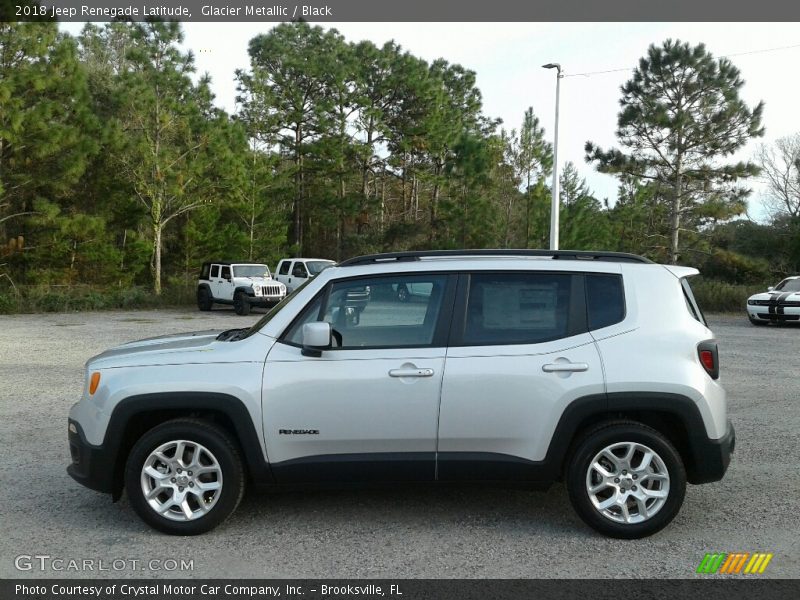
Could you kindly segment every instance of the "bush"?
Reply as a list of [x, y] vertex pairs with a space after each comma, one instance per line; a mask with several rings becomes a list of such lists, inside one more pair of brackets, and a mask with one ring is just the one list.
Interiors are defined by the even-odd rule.
[[97, 310], [120, 309], [153, 308], [190, 305], [194, 303], [194, 290], [185, 286], [172, 286], [163, 290], [161, 297], [154, 296], [150, 290], [140, 287], [104, 289], [100, 287], [84, 286], [40, 286], [18, 286], [18, 292], [10, 289], [0, 291], [0, 314], [51, 312], [67, 312]]
[[768, 284], [738, 285], [716, 280], [699, 277], [695, 277], [690, 280], [691, 286], [698, 304], [703, 312], [740, 312], [745, 310], [747, 298], [756, 293], [765, 291]]

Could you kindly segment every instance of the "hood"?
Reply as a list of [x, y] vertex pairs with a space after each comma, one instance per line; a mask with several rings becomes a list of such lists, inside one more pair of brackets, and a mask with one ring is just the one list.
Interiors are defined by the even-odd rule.
[[207, 331], [194, 332], [156, 337], [127, 343], [105, 351], [87, 361], [86, 366], [94, 369], [166, 364], [217, 362], [226, 362], [217, 350], [223, 347], [235, 345], [227, 342], [219, 342], [215, 340], [222, 330], [205, 330]]
[[257, 277], [241, 276], [237, 276], [233, 278], [236, 283], [246, 284], [249, 283], [259, 284], [260, 285], [272, 283], [279, 283], [271, 277]]

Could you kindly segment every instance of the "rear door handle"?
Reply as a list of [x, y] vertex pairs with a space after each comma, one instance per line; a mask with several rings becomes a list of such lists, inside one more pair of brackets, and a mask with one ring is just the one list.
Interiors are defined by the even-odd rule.
[[587, 363], [576, 363], [565, 362], [561, 363], [552, 363], [543, 365], [541, 369], [545, 372], [583, 372], [588, 370], [589, 366]]
[[393, 369], [388, 372], [389, 376], [401, 378], [408, 377], [430, 377], [434, 375], [434, 370], [429, 368], [402, 368], [398, 369]]

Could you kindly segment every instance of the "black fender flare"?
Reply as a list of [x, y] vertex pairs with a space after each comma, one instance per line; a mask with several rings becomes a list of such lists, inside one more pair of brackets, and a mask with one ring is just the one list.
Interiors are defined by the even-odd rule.
[[619, 392], [586, 396], [576, 399], [566, 407], [555, 429], [543, 464], [553, 479], [560, 477], [580, 430], [590, 425], [619, 417], [626, 418], [634, 414], [662, 415], [669, 416], [679, 423], [686, 437], [682, 441], [685, 447], [679, 448], [686, 464], [687, 476], [690, 483], [703, 483], [720, 479], [728, 465], [726, 459], [720, 457], [720, 445], [724, 440], [709, 440], [698, 405], [689, 398], [679, 394], [655, 392]]
[[187, 417], [196, 412], [212, 412], [222, 414], [234, 429], [233, 433], [240, 446], [244, 463], [253, 482], [258, 485], [268, 485], [274, 482], [269, 464], [265, 458], [258, 432], [249, 412], [243, 402], [235, 396], [220, 393], [194, 391], [196, 392], [166, 392], [131, 396], [119, 402], [111, 414], [102, 445], [107, 464], [111, 469], [114, 482], [114, 495], [118, 494], [121, 489], [121, 474], [127, 454], [135, 440], [130, 439], [131, 433], [128, 428], [132, 420], [146, 413], [170, 413], [169, 418]]
[[252, 286], [237, 286], [234, 291], [234, 298], [237, 293], [242, 292], [251, 297], [255, 296]]

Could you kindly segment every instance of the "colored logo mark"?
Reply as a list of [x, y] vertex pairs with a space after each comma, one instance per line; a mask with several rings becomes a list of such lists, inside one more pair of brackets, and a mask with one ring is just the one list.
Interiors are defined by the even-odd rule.
[[696, 570], [697, 573], [706, 574], [762, 574], [773, 557], [773, 553], [756, 553], [741, 552], [737, 553], [706, 553], [703, 559]]

